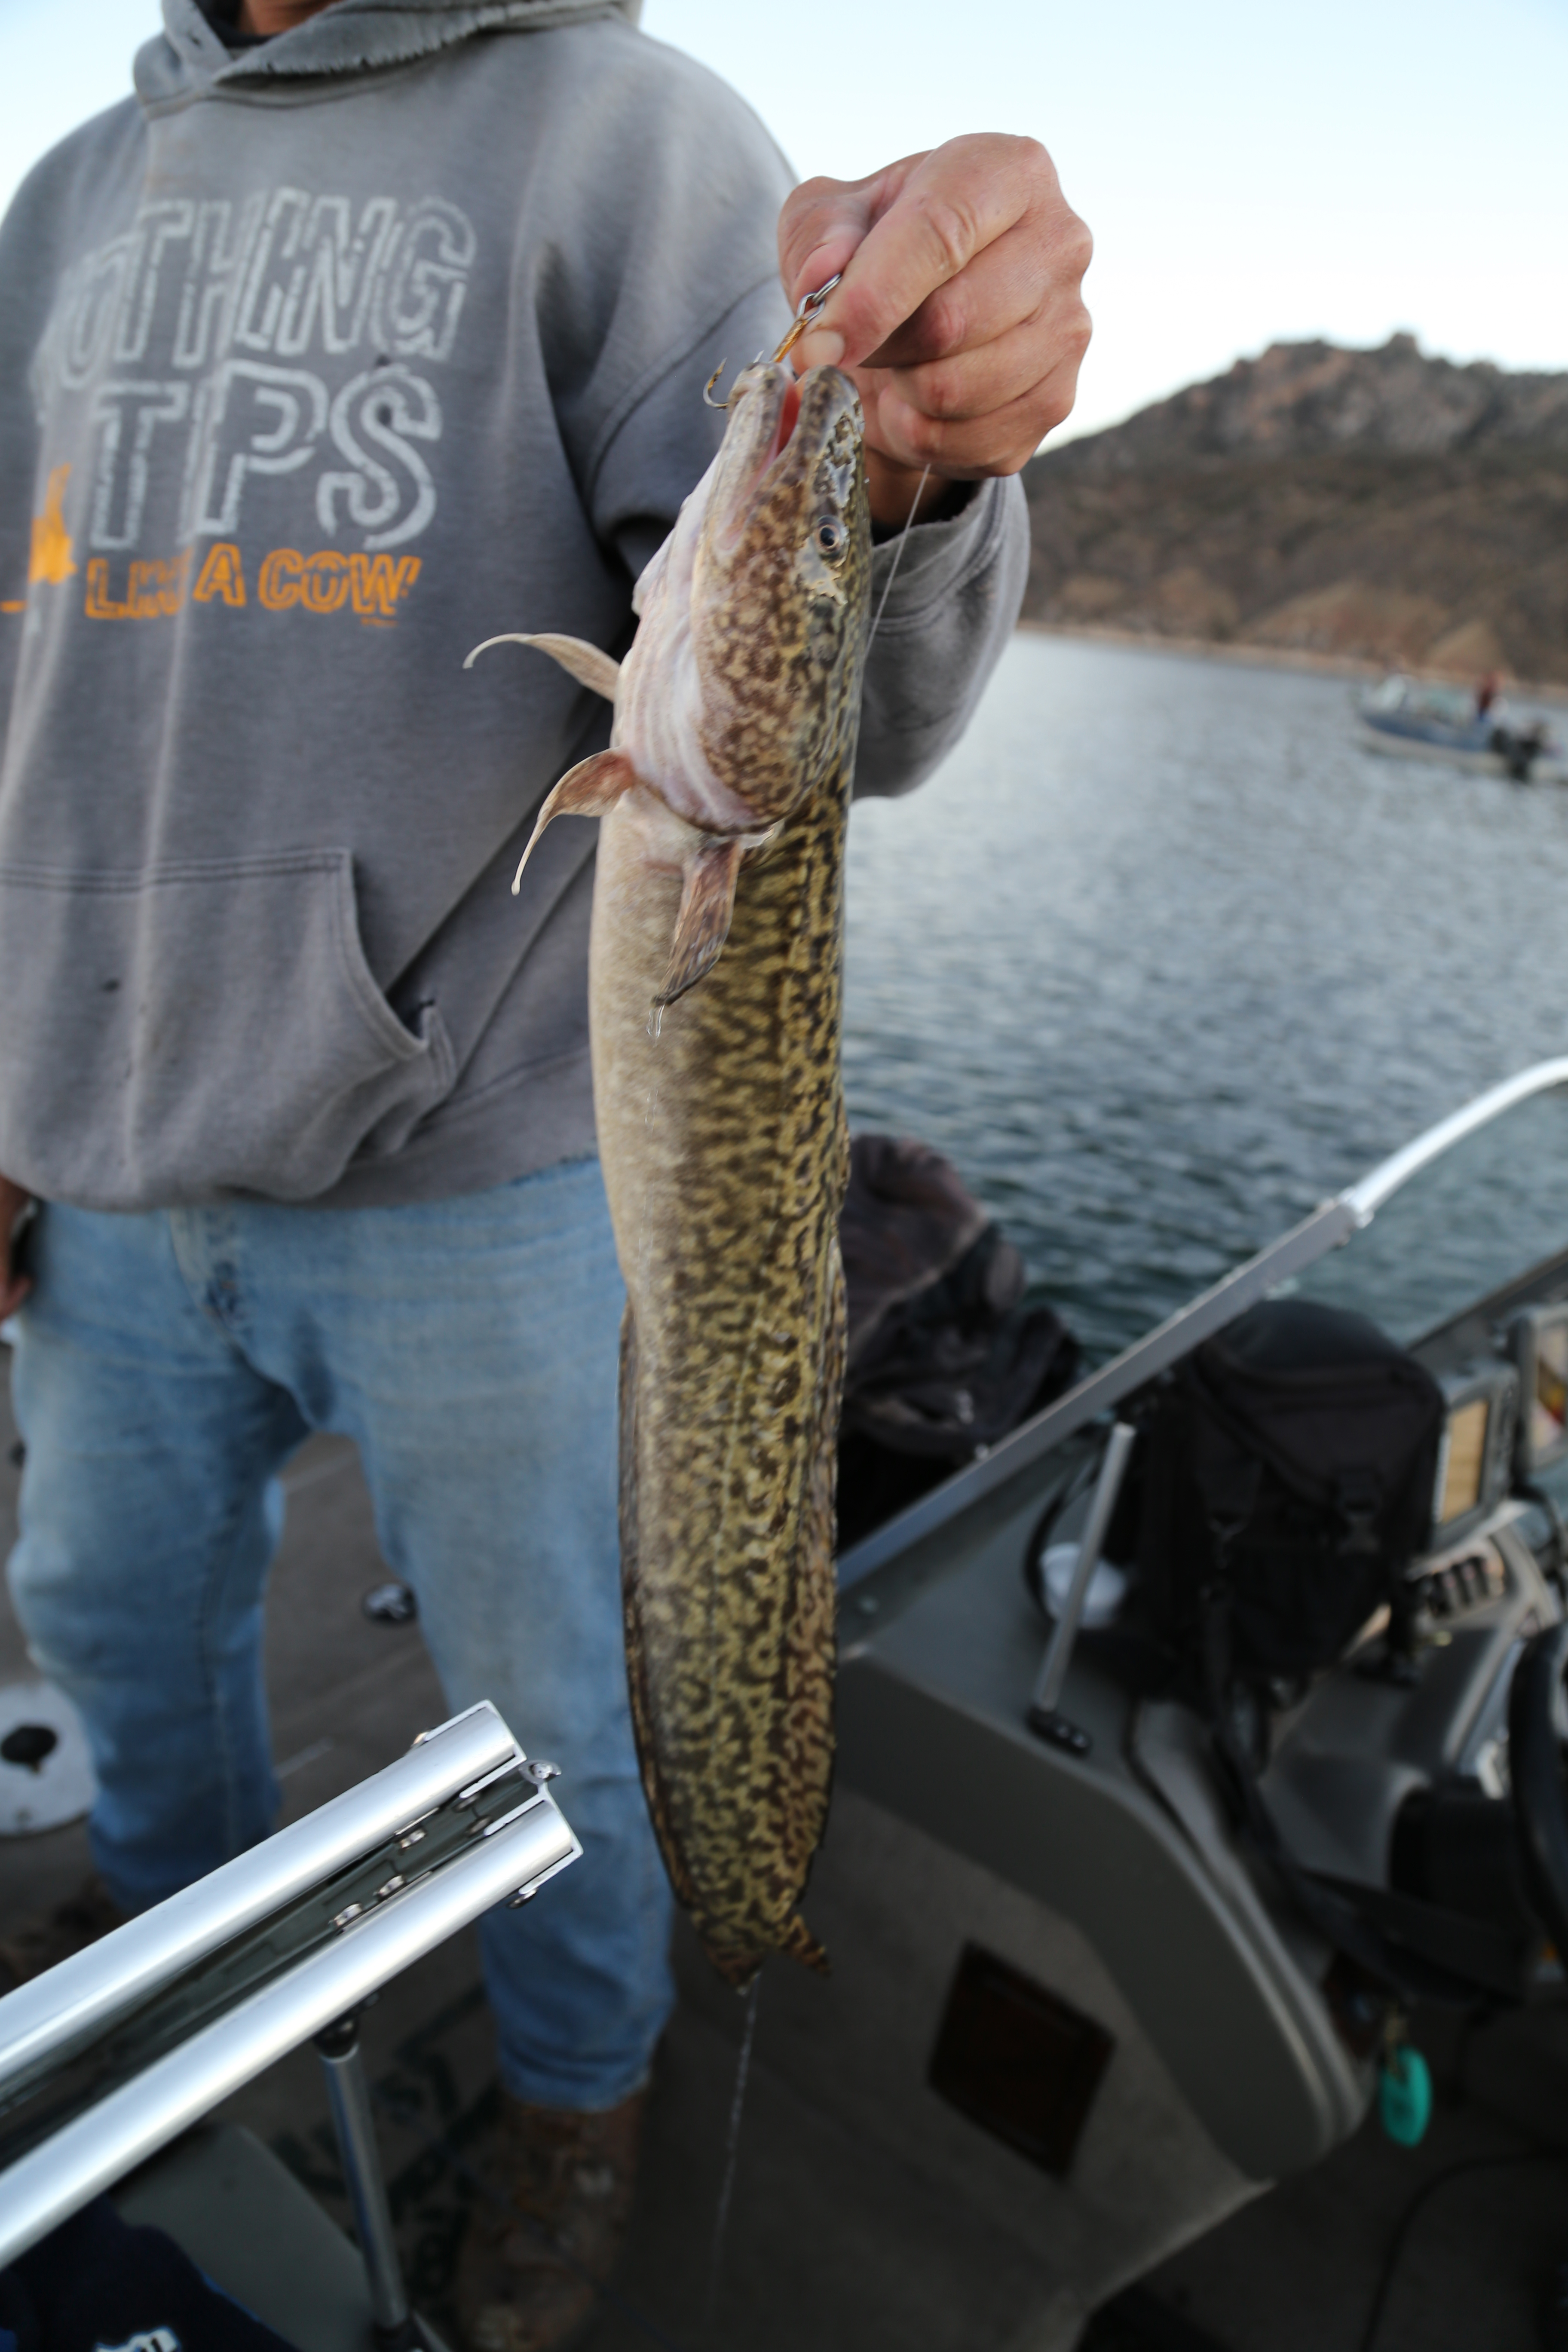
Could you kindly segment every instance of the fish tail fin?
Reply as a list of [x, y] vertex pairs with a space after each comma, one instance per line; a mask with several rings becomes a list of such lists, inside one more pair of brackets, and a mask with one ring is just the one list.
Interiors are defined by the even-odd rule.
[[830, 1973], [830, 1961], [826, 1949], [809, 1928], [802, 1916], [797, 1913], [793, 1915], [780, 1941], [779, 1948], [786, 1956], [799, 1961], [816, 1973], [825, 1976]]
[[660, 1008], [674, 1002], [710, 971], [725, 944], [731, 921], [736, 883], [744, 844], [739, 839], [708, 843], [698, 849], [687, 869], [664, 982], [653, 1003]]
[[522, 873], [542, 833], [554, 817], [563, 814], [597, 816], [607, 813], [637, 780], [632, 762], [624, 753], [613, 750], [598, 753], [574, 766], [562, 777], [545, 799], [513, 878], [512, 894], [518, 895]]
[[699, 1922], [698, 1932], [705, 1956], [723, 1981], [738, 1993], [744, 1993], [750, 1989], [760, 1971], [763, 1956], [752, 1950], [741, 1950], [711, 1941], [703, 1932]]
[[532, 647], [548, 655], [582, 685], [614, 703], [619, 683], [620, 665], [602, 649], [584, 640], [563, 635], [507, 633], [479, 643], [465, 658], [464, 669], [471, 668], [479, 656], [498, 645], [514, 643]]
[[[738, 1992], [747, 1991], [759, 1972], [768, 1952], [721, 1941], [706, 1933], [701, 1919], [695, 1922], [706, 1958], [723, 1980]], [[829, 1956], [798, 1913], [791, 1916], [774, 1948], [824, 1977], [831, 1973]]]

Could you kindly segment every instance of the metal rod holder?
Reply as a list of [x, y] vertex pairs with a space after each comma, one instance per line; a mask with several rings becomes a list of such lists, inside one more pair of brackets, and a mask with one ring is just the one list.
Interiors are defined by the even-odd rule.
[[1136, 1434], [1131, 1424], [1119, 1421], [1112, 1427], [1082, 1536], [1068, 1591], [1047, 1648], [1026, 1720], [1039, 1737], [1080, 1757], [1089, 1753], [1090, 1736], [1061, 1714], [1058, 1707], [1091, 1579], [1099, 1562]]
[[[545, 1885], [583, 1851], [551, 1794], [556, 1768], [527, 1758], [493, 1706], [484, 1703], [418, 1739], [409, 1756], [0, 2000], [0, 2106], [8, 2147], [23, 2149], [0, 2165], [0, 2270], [285, 2053], [324, 2033], [334, 2115], [381, 2315], [437, 2352], [428, 2326], [410, 2319], [396, 2267], [374, 2267], [392, 2242], [384, 2209], [363, 2185], [379, 2178], [363, 2087], [333, 2067], [352, 2054], [353, 2035], [331, 2034], [388, 1981], [497, 1904]], [[216, 2003], [202, 1962], [227, 1947], [226, 1991]]]
[[405, 2287], [381, 2163], [360, 2043], [358, 2012], [339, 2021], [314, 2038], [322, 2063], [340, 2156], [353, 2209], [355, 2232], [365, 2269], [376, 2340], [383, 2352], [405, 2352], [419, 2341]]

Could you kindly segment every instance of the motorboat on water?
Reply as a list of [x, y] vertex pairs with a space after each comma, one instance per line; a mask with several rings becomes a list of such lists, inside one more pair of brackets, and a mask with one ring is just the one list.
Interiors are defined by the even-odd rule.
[[[1457, 2003], [1521, 2010], [1555, 1997], [1568, 1940], [1568, 1820], [1560, 1744], [1568, 1644], [1563, 1528], [1552, 1492], [1568, 1452], [1568, 1057], [1528, 1069], [1418, 1138], [843, 1554], [838, 1793], [807, 1907], [835, 1961], [827, 1982], [783, 1966], [768, 1972], [757, 2047], [846, 2144], [889, 2151], [921, 2188], [918, 2214], [900, 2223], [869, 2185], [858, 2235], [973, 2225], [1027, 2284], [1026, 2323], [968, 2339], [1067, 2352], [1104, 2299], [1280, 2178], [1318, 2164], [1356, 2129], [1389, 2079], [1410, 2008], [1402, 1969]], [[0, 2259], [135, 2163], [130, 2210], [174, 2230], [212, 2182], [178, 2137], [255, 2065], [329, 2021], [500, 1889], [542, 1887], [576, 1843], [504, 1725], [451, 1726], [411, 1752], [419, 1789], [370, 1784], [0, 2003]], [[1260, 1789], [1282, 1850], [1262, 1847], [1191, 1693], [1130, 1672], [1118, 1621], [1138, 1600], [1134, 1564], [1116, 1559], [1108, 1493], [1130, 1430], [1198, 1349], [1271, 1297], [1358, 1308], [1388, 1330], [1441, 1391], [1443, 1423], [1426, 1537], [1405, 1569], [1399, 1646], [1385, 1608], [1321, 1671], [1269, 1687], [1253, 1733]], [[678, 1955], [683, 2008], [739, 2047], [742, 2009], [684, 1940]], [[1342, 1948], [1299, 1892], [1309, 1882], [1355, 1912], [1391, 1972]], [[366, 2305], [351, 2323], [315, 2328], [307, 2352], [363, 2352]], [[397, 1857], [423, 1825], [441, 1867], [416, 1882]], [[206, 2212], [202, 2264], [224, 2284], [225, 2241]], [[229, 2234], [255, 2250], [258, 2223], [235, 2208]], [[408, 2317], [381, 2277], [383, 2329]]]
[[1358, 702], [1359, 736], [1363, 747], [1383, 756], [1434, 761], [1520, 782], [1568, 782], [1568, 756], [1559, 737], [1544, 719], [1518, 719], [1498, 704], [1481, 711], [1475, 695], [1461, 688], [1416, 683], [1397, 673], [1388, 677]]

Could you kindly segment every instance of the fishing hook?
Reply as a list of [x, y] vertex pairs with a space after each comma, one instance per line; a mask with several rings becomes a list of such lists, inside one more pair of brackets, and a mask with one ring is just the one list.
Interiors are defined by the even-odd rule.
[[[836, 274], [818, 289], [802, 297], [794, 320], [773, 356], [773, 364], [781, 364], [798, 341], [816, 321], [828, 297], [842, 280], [843, 272]], [[721, 361], [703, 387], [703, 402], [712, 409], [726, 410], [731, 403], [712, 398], [713, 390], [723, 372], [728, 361]]]
[[843, 279], [841, 270], [829, 278], [822, 287], [802, 297], [793, 323], [774, 354], [774, 364], [781, 363], [801, 338], [816, 321], [828, 297]]
[[[704, 386], [703, 396], [705, 404], [715, 409], [725, 410], [731, 404], [734, 395], [732, 392], [729, 400], [718, 401], [711, 398], [712, 388], [722, 373], [728, 360], [721, 362]], [[754, 366], [760, 364], [765, 356], [765, 352], [760, 351], [751, 364]]]

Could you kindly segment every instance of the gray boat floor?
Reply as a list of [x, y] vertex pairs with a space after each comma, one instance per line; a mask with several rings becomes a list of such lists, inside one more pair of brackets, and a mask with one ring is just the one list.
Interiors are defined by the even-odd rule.
[[[658, 2064], [641, 2199], [616, 2294], [586, 2338], [586, 2352], [1057, 2352], [1032, 2319], [1049, 2265], [1014, 2229], [942, 2196], [922, 2169], [809, 2103], [770, 2031], [765, 1986], [739, 2148], [732, 2214], [717, 2314], [708, 2326], [710, 2252], [741, 2025], [703, 1992], [694, 1951], [681, 1948], [682, 1998]], [[1398, 2262], [1374, 2352], [1535, 2352], [1542, 2300], [1568, 2249], [1568, 2001], [1465, 2030], [1421, 2029], [1438, 2079], [1438, 2112], [1420, 2151], [1396, 2149], [1372, 2123], [1320, 2168], [1258, 2197], [1155, 2270], [1090, 2323], [1084, 2343], [1100, 2352], [1220, 2346], [1231, 2352], [1357, 2352], [1394, 2236], [1418, 2189], [1461, 2165], [1416, 2217]], [[359, 1603], [382, 1570], [355, 1454], [346, 1440], [313, 1439], [290, 1465], [289, 1522], [268, 1602], [268, 1673], [288, 1818], [296, 1818], [395, 1757], [447, 1710], [416, 1630], [370, 1623]], [[462, 1936], [389, 1988], [364, 2025], [387, 2172], [415, 2300], [448, 2328], [452, 2265], [482, 2184], [497, 2107], [490, 2039], [472, 1936]], [[222, 2110], [267, 2141], [340, 2222], [347, 2217], [316, 2060], [303, 2052], [271, 2070]], [[0, 1843], [0, 1916], [46, 1906], [73, 1890], [89, 1866], [80, 1825]], [[0, 1532], [9, 1545], [16, 1480], [8, 1413], [0, 1414]], [[14, 1618], [0, 1601], [0, 1685], [29, 1671]]]

